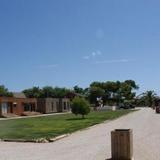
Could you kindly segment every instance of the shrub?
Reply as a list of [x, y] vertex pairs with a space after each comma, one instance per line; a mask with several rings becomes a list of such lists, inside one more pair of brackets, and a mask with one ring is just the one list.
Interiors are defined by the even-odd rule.
[[75, 97], [77, 98], [74, 98], [71, 105], [71, 109], [73, 114], [78, 115], [78, 114], [82, 115], [82, 117], [83, 119], [85, 114], [86, 116], [90, 111], [90, 106], [88, 102], [89, 101], [87, 101], [83, 98]]

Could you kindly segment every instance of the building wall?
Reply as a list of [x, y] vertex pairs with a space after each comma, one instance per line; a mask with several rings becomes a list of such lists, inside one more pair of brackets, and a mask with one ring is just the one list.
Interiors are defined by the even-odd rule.
[[46, 107], [45, 98], [38, 98], [37, 101], [37, 111], [41, 113], [46, 113]]
[[[67, 98], [37, 98], [39, 99], [31, 98], [23, 98], [5, 97], [0, 97], [0, 115], [2, 115], [2, 103], [6, 103], [7, 105], [7, 113], [11, 113], [19, 115], [23, 115], [21, 114], [25, 111], [28, 111], [26, 110], [27, 108], [29, 112], [30, 111], [37, 111], [41, 113], [46, 113], [61, 112], [65, 112], [70, 110], [70, 100]], [[26, 107], [26, 104], [28, 104], [33, 107]]]
[[61, 102], [62, 112], [64, 112], [70, 111], [70, 100], [67, 98], [63, 98], [59, 100], [61, 101], [60, 104]]
[[58, 112], [59, 104], [59, 99], [55, 98], [46, 98], [46, 113], [49, 113]]
[[38, 111], [42, 113], [48, 113], [61, 112], [65, 112], [70, 110], [70, 100], [67, 98], [60, 98], [62, 99], [58, 98], [39, 98], [38, 97], [37, 102]]
[[32, 98], [22, 98], [6, 97], [0, 97], [0, 116], [2, 113], [2, 105], [3, 103], [7, 104], [7, 113], [11, 113], [15, 114], [20, 115], [24, 112], [24, 104], [31, 104], [35, 107], [31, 107], [34, 108], [35, 112], [37, 109], [37, 103], [36, 99]]

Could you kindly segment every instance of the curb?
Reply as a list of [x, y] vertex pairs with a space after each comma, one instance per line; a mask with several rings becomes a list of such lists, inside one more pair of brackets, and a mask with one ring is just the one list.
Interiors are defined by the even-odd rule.
[[63, 134], [65, 135], [61, 135], [54, 138], [50, 138], [49, 141], [50, 142], [54, 142], [69, 136], [71, 134]]
[[51, 143], [57, 141], [61, 139], [69, 136], [71, 134], [63, 134], [65, 135], [61, 135], [54, 138], [48, 138], [50, 139], [45, 138], [33, 139], [29, 140], [21, 139], [0, 139], [0, 142], [10, 142], [25, 143]]

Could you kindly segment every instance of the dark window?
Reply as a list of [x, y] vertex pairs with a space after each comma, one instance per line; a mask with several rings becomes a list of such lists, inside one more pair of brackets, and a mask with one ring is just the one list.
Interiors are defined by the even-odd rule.
[[28, 104], [24, 104], [24, 111], [30, 111], [31, 110], [31, 106]]
[[66, 110], [67, 109], [66, 102], [64, 102], [64, 110]]

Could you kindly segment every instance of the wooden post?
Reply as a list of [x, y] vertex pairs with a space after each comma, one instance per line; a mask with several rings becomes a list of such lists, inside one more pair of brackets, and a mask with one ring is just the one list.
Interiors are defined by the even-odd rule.
[[132, 160], [133, 158], [133, 133], [131, 129], [117, 129], [111, 132], [111, 148], [112, 160]]

